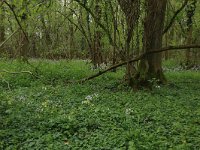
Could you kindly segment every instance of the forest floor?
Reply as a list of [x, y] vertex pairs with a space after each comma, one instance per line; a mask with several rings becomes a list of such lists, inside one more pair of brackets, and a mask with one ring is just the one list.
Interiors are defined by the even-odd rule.
[[[92, 74], [96, 71], [91, 70], [90, 65], [85, 61], [76, 60], [72, 61], [66, 61], [34, 60], [30, 61], [33, 66], [14, 60], [0, 60], [0, 149], [12, 150], [15, 149], [52, 149], [58, 150], [69, 149], [77, 150], [86, 149], [84, 150], [93, 149], [95, 150], [106, 149], [112, 150], [117, 149], [128, 149], [132, 150], [137, 149], [145, 149], [149, 150], [164, 149], [200, 149], [200, 71], [189, 71], [178, 69], [174, 69], [169, 63], [165, 63], [166, 71], [165, 73], [169, 83], [165, 85], [161, 86], [155, 84], [153, 90], [148, 90], [134, 91], [123, 83], [123, 68], [118, 70], [117, 73], [110, 72], [83, 84], [74, 84], [66, 82], [69, 80], [79, 80]], [[22, 71], [38, 72], [38, 78], [28, 73], [16, 73]], [[8, 73], [4, 71], [13, 72]]]

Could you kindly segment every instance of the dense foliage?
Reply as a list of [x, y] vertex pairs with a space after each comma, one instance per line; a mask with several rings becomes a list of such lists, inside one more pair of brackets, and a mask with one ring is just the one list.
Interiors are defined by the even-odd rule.
[[53, 149], [58, 150], [73, 149], [116, 150], [171, 149], [184, 150], [192, 149], [196, 150], [200, 149], [200, 95], [199, 91], [200, 87], [200, 44], [200, 2], [196, 0], [0, 0], [0, 150], [27, 149]]
[[[199, 139], [200, 131], [199, 125], [200, 115], [200, 93], [196, 90], [200, 88], [200, 74], [196, 71], [185, 71], [175, 67], [173, 61], [165, 62], [166, 74], [169, 80], [169, 84], [161, 86], [154, 84], [153, 91], [145, 90], [135, 92], [130, 88], [123, 84], [122, 79], [124, 73], [123, 69], [115, 73], [109, 73], [84, 84], [74, 84], [66, 82], [69, 80], [80, 79], [94, 72], [87, 61], [64, 61], [32, 60], [30, 64], [37, 66], [38, 78], [27, 73], [13, 74], [1, 72], [0, 89], [0, 149], [53, 149], [57, 150], [70, 149], [146, 149], [200, 149]], [[34, 67], [19, 61], [1, 60], [0, 65], [2, 70], [15, 71], [29, 70], [35, 73]], [[9, 82], [10, 90], [7, 88]]]

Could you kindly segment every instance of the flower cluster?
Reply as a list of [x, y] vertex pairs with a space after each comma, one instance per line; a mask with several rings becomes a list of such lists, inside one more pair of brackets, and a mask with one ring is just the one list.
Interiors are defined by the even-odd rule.
[[130, 108], [128, 108], [125, 110], [125, 114], [128, 115], [132, 114], [133, 112], [134, 111]]
[[82, 104], [88, 104], [86, 105], [92, 104], [91, 101], [97, 98], [98, 98], [99, 95], [95, 93], [91, 95], [88, 95], [86, 96], [84, 101], [82, 101]]

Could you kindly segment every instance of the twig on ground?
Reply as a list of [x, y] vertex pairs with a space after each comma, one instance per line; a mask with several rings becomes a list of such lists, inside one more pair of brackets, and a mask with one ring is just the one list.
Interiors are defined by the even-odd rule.
[[0, 74], [2, 72], [12, 74], [19, 74], [24, 73], [28, 74], [33, 75], [33, 73], [29, 71], [24, 71], [16, 72], [12, 72], [5, 70], [0, 70]]

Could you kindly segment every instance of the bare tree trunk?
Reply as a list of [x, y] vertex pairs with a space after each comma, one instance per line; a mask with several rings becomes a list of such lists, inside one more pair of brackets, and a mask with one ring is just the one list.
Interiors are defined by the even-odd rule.
[[[2, 6], [0, 9], [0, 21], [1, 19], [0, 26], [0, 43], [4, 42], [5, 40], [5, 33], [4, 20], [5, 16], [4, 11]], [[0, 54], [2, 54], [4, 50], [4, 46], [3, 45], [0, 49]]]
[[[190, 67], [190, 65], [193, 65], [192, 58], [192, 50], [188, 49], [185, 53], [186, 57], [186, 66]], [[188, 30], [188, 35], [186, 40], [188, 41], [186, 41], [188, 45], [191, 44], [192, 44], [192, 28], [191, 26]]]
[[44, 33], [46, 46], [49, 48], [50, 47], [52, 43], [52, 38], [51, 40], [49, 29], [46, 24], [45, 21], [44, 16], [42, 15], [40, 16], [43, 27], [43, 31]]
[[[101, 64], [103, 63], [103, 59], [101, 49], [101, 42], [102, 34], [100, 30], [100, 28], [98, 24], [95, 24], [96, 30], [95, 28], [94, 37], [94, 51], [93, 56], [94, 54], [93, 58], [94, 66], [95, 68]], [[100, 19], [101, 21], [101, 14], [102, 12], [100, 4], [100, 0], [96, 0], [95, 13], [99, 21]]]
[[[149, 0], [147, 1], [146, 2], [146, 15], [144, 25], [144, 36], [143, 47], [144, 51], [149, 52], [153, 50], [154, 49], [160, 49], [162, 46], [162, 35], [164, 27], [164, 23], [165, 15], [167, 0]], [[142, 59], [140, 63], [139, 69], [135, 77], [132, 81], [131, 85], [134, 87], [138, 88], [138, 86], [149, 86], [149, 80], [152, 80], [153, 78], [158, 79], [160, 83], [164, 83], [167, 81], [166, 80], [163, 73], [162, 66], [162, 53], [157, 53], [159, 54], [151, 54]]]
[[[140, 1], [138, 0], [118, 0], [118, 2], [120, 6], [126, 17], [126, 23], [127, 27], [126, 32], [125, 51], [126, 55], [126, 59], [130, 60], [130, 44], [133, 36], [133, 32], [135, 28], [138, 21], [139, 15], [140, 15], [138, 7], [139, 9], [140, 5]], [[133, 74], [135, 73], [135, 68], [133, 64], [129, 63], [128, 62], [126, 69], [126, 75], [125, 77], [126, 79], [130, 84], [132, 75]]]
[[[169, 22], [169, 3], [167, 3], [166, 10], [166, 22]], [[167, 31], [164, 35], [165, 39], [165, 47], [169, 46], [168, 45], [168, 41], [169, 43], [168, 39], [169, 41], [169, 35]], [[167, 52], [164, 52], [164, 56], [165, 60], [168, 60], [169, 58], [169, 51], [165, 51]]]
[[87, 27], [88, 39], [89, 41], [88, 42], [89, 56], [92, 61], [92, 64], [95, 64], [94, 59], [94, 52], [92, 44], [93, 38], [92, 40], [91, 27], [90, 20], [90, 16], [89, 12], [86, 12], [86, 18], [87, 22], [85, 23], [87, 23]]
[[28, 54], [29, 42], [28, 43], [27, 39], [22, 31], [20, 31], [18, 39], [18, 43], [19, 43], [17, 51], [17, 56], [20, 57], [25, 60], [27, 58]]
[[[196, 8], [196, 4], [197, 2], [198, 1], [194, 0], [186, 7], [187, 19], [187, 33], [188, 35], [186, 40], [187, 44], [192, 44], [193, 42], [193, 17], [195, 13]], [[189, 49], [188, 49], [185, 54], [186, 60], [186, 65], [188, 68], [188, 69], [195, 65], [194, 59], [193, 55], [194, 55], [193, 51], [192, 51]]]
[[69, 30], [70, 34], [69, 43], [69, 55], [70, 59], [73, 59], [74, 55], [73, 57], [75, 48], [74, 37], [74, 28], [72, 24], [70, 24], [69, 28], [70, 32]]
[[[113, 8], [111, 1], [109, 4], [110, 4], [112, 16], [113, 26], [113, 31], [114, 29], [113, 34], [113, 42], [114, 46], [113, 44], [112, 60], [112, 65], [115, 65], [116, 63], [117, 58], [115, 57], [117, 57], [116, 53], [117, 39], [118, 23], [118, 6], [117, 4], [115, 8]], [[117, 70], [115, 69], [111, 70], [114, 72]]]

